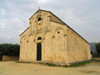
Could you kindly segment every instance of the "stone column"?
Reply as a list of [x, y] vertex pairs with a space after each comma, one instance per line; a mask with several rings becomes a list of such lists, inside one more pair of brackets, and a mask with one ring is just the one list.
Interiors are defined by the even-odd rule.
[[27, 62], [28, 60], [28, 48], [29, 40], [26, 41], [27, 45]]
[[43, 42], [41, 43], [42, 45], [42, 61], [45, 61], [45, 38], [43, 38]]
[[68, 52], [67, 49], [68, 51], [67, 46], [67, 35], [64, 35], [65, 45], [65, 60], [67, 64], [68, 60]]
[[55, 47], [54, 40], [55, 42], [54, 38], [55, 40], [55, 36], [52, 36], [52, 42], [53, 40], [52, 44], [53, 48], [52, 46], [53, 52], [53, 63], [54, 61], [54, 45]]
[[34, 51], [33, 61], [36, 61], [36, 46], [35, 39], [33, 39], [33, 46], [34, 44], [33, 51], [34, 49], [33, 53]]
[[34, 58], [36, 62], [37, 60], [37, 45], [36, 40], [34, 44], [35, 46], [34, 47], [35, 57]]
[[68, 35], [68, 27], [65, 32], [64, 38], [65, 42], [65, 58], [66, 56], [65, 60], [67, 60], [65, 62], [67, 65], [68, 61], [68, 37], [67, 39]]

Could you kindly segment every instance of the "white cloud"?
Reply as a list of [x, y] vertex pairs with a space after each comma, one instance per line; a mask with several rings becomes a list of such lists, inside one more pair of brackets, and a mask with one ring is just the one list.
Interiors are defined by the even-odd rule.
[[1, 28], [5, 28], [6, 27], [4, 23], [2, 23], [1, 26]]
[[2, 12], [2, 15], [5, 15], [5, 10], [3, 8]]
[[57, 10], [58, 12], [55, 11], [55, 12], [57, 15], [58, 16], [67, 24], [73, 27], [78, 26], [84, 25], [89, 22], [88, 19], [89, 18], [84, 17], [80, 17], [76, 16], [74, 12], [78, 11], [77, 10], [70, 8], [69, 10], [69, 8], [65, 10]]
[[[63, 21], [65, 22], [76, 31], [81, 35], [86, 38], [89, 42], [92, 42], [92, 39], [95, 42], [100, 40], [100, 35], [96, 34], [96, 33], [100, 31], [100, 17], [99, 19], [100, 13], [99, 4], [98, 4], [94, 2], [97, 2], [92, 0], [90, 3], [90, 0], [89, 1], [81, 0], [82, 1], [77, 0], [73, 1], [75, 0], [11, 0], [2, 0], [5, 2], [1, 2], [0, 14], [1, 14], [0, 17], [0, 34], [1, 35], [2, 32], [2, 37], [0, 35], [0, 38], [1, 39], [6, 40], [6, 39], [12, 42], [10, 38], [11, 38], [15, 39], [13, 41], [17, 39], [15, 42], [19, 41], [19, 36], [29, 25], [29, 20], [28, 20], [35, 12], [38, 8], [40, 5], [41, 9], [47, 10], [52, 12]], [[95, 6], [97, 7], [94, 7]]]
[[39, 4], [42, 4], [50, 2], [52, 0], [37, 0]]

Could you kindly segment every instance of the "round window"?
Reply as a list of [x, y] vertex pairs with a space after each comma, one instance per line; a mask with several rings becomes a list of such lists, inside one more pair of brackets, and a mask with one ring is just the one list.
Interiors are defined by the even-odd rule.
[[58, 31], [58, 34], [60, 34], [60, 31]]

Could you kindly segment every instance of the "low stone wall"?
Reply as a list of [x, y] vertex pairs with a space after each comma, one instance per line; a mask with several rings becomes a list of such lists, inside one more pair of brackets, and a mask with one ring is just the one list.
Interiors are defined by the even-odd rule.
[[2, 61], [12, 61], [19, 60], [19, 57], [17, 56], [11, 56], [3, 55]]

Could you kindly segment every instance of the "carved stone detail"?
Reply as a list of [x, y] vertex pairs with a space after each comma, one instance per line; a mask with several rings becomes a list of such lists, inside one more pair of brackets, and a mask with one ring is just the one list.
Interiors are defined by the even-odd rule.
[[27, 40], [27, 42], [28, 44], [29, 40]]
[[52, 36], [52, 38], [55, 38], [55, 36]]
[[35, 39], [32, 41], [35, 42]]
[[68, 35], [66, 34], [65, 34], [64, 37]]
[[42, 39], [45, 40], [45, 37]]

